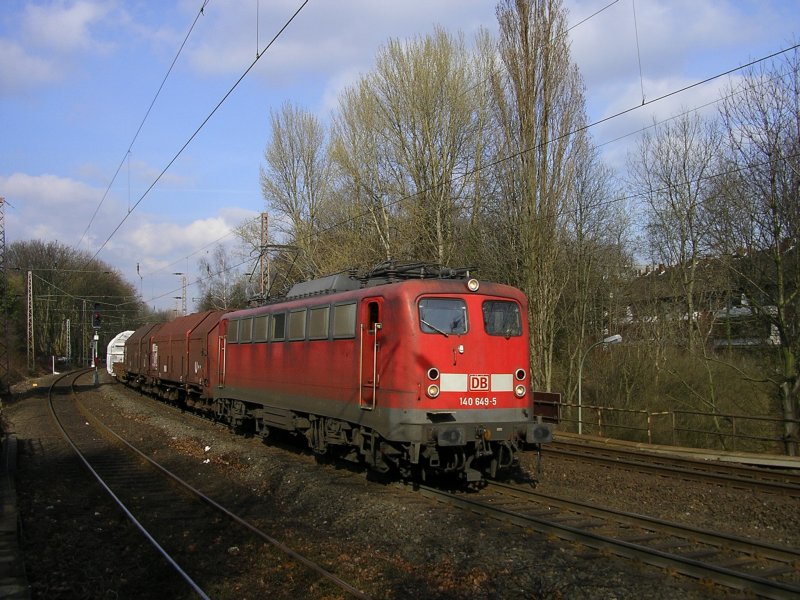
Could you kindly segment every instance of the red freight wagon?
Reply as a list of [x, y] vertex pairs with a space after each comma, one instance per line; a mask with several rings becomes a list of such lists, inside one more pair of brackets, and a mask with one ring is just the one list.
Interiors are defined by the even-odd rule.
[[132, 373], [144, 376], [148, 374], [150, 370], [150, 354], [149, 350], [150, 340], [150, 336], [153, 331], [162, 326], [159, 322], [155, 324], [146, 324], [138, 329], [126, 340], [124, 358], [123, 362], [127, 373]]
[[[205, 311], [176, 319], [153, 330], [150, 334], [151, 375], [170, 389], [168, 400], [179, 400], [185, 389], [190, 388], [196, 391], [202, 391], [207, 384], [208, 339], [210, 331], [218, 322], [223, 311]], [[216, 346], [216, 339], [211, 342]]]

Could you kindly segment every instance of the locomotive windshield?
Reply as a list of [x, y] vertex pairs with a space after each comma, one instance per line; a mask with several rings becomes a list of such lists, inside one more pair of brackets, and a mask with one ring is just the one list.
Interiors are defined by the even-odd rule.
[[509, 337], [522, 335], [522, 328], [519, 308], [516, 303], [508, 301], [497, 301], [493, 300], [483, 302], [483, 315], [485, 331], [489, 335]]
[[447, 336], [452, 334], [459, 335], [467, 332], [467, 312], [464, 300], [456, 298], [424, 298], [419, 302], [420, 329], [425, 333], [437, 333]]

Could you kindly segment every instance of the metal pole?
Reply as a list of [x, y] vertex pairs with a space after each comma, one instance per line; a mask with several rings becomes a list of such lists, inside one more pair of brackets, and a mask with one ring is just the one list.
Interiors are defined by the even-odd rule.
[[591, 345], [583, 355], [579, 365], [578, 380], [578, 434], [582, 436], [582, 372], [586, 357], [593, 348], [604, 343], [601, 341]]
[[94, 367], [93, 380], [93, 386], [99, 386], [98, 359], [99, 335], [98, 331], [95, 331], [93, 339], [92, 350], [93, 357], [92, 362]]
[[33, 302], [32, 277], [32, 271], [27, 270], [27, 285], [26, 292], [27, 298], [26, 302], [27, 328], [27, 366], [29, 374], [35, 372], [35, 354]]
[[262, 303], [266, 300], [267, 291], [269, 288], [267, 255], [268, 229], [268, 213], [261, 213], [261, 240], [259, 261], [260, 263], [260, 293]]
[[578, 379], [578, 434], [582, 436], [582, 372], [585, 360], [591, 350], [597, 346], [601, 345], [618, 343], [622, 341], [622, 337], [619, 334], [610, 336], [591, 345], [582, 356], [579, 366]]

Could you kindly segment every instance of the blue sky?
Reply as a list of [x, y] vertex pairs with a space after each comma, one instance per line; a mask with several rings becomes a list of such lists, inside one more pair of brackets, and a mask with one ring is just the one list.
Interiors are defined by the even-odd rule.
[[[66, 0], [26, 2], [2, 0], [0, 23], [0, 196], [5, 197], [6, 241], [41, 239], [88, 251], [119, 270], [155, 308], [175, 308], [181, 279], [172, 272], [186, 272], [190, 283], [198, 276], [197, 260], [237, 226], [266, 209], [259, 187], [259, 168], [269, 133], [269, 111], [288, 101], [314, 112], [325, 122], [336, 107], [338, 93], [372, 67], [377, 52], [388, 39], [425, 35], [439, 25], [470, 40], [480, 26], [496, 33], [495, 2], [471, 0], [311, 0], [148, 193], [143, 195], [269, 41], [301, 5], [303, 0], [209, 0], [132, 147], [135, 134], [204, 0]], [[799, 0], [565, 0], [571, 24], [602, 11], [570, 31], [573, 57], [584, 77], [589, 118], [592, 123], [642, 103], [642, 87], [647, 101], [798, 43]], [[632, 133], [653, 121], [716, 100], [725, 78], [643, 107], [591, 130], [610, 165], [620, 169], [638, 139]], [[190, 285], [189, 298], [200, 294]]]

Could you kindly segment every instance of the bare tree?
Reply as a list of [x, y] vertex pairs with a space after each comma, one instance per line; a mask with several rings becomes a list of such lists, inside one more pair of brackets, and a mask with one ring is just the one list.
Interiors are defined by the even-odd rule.
[[647, 218], [646, 232], [654, 261], [671, 267], [667, 272], [676, 279], [674, 296], [675, 304], [684, 308], [672, 313], [673, 323], [686, 323], [686, 342], [691, 353], [697, 341], [697, 283], [699, 262], [708, 249], [708, 220], [705, 207], [715, 190], [715, 180], [710, 176], [718, 170], [722, 134], [713, 123], [705, 122], [698, 115], [686, 113], [676, 119], [657, 126], [654, 133], [645, 133], [640, 141], [637, 154], [629, 158], [631, 187], [644, 201]]
[[329, 163], [327, 158], [325, 130], [314, 115], [286, 102], [278, 112], [271, 111], [271, 136], [264, 153], [265, 163], [261, 168], [261, 184], [263, 194], [272, 215], [272, 224], [286, 235], [286, 241], [300, 249], [300, 268], [309, 276], [320, 275], [319, 225], [331, 192]]
[[721, 112], [731, 158], [738, 174], [726, 184], [724, 200], [717, 204], [717, 248], [732, 253], [730, 267], [753, 312], [776, 331], [779, 343], [776, 351], [778, 367], [765, 375], [777, 390], [785, 423], [786, 448], [789, 453], [797, 455], [800, 436], [800, 270], [800, 112], [800, 54], [795, 51], [780, 63], [750, 71], [741, 82], [734, 84], [722, 104]]
[[566, 269], [564, 274], [567, 281], [556, 318], [561, 361], [567, 374], [565, 391], [571, 394], [576, 391], [578, 366], [587, 347], [600, 339], [619, 332], [627, 323], [627, 289], [632, 271], [628, 237], [629, 222], [624, 201], [612, 195], [612, 173], [600, 160], [599, 154], [588, 146], [587, 139], [582, 159], [577, 162], [574, 203], [566, 214]]
[[342, 186], [367, 215], [387, 259], [412, 258], [447, 264], [452, 260], [462, 238], [459, 231], [461, 220], [472, 205], [472, 181], [482, 138], [480, 128], [487, 123], [482, 117], [479, 87], [475, 64], [460, 36], [451, 36], [438, 27], [432, 35], [405, 42], [391, 40], [378, 56], [376, 68], [342, 96], [334, 130], [333, 155], [338, 165]]
[[228, 310], [242, 308], [247, 305], [246, 283], [244, 278], [240, 273], [239, 266], [243, 261], [231, 258], [227, 249], [222, 245], [216, 245], [210, 257], [203, 257], [198, 260], [198, 268], [200, 275], [198, 282], [201, 298], [198, 306], [199, 310]]
[[500, 229], [506, 236], [500, 247], [509, 250], [505, 279], [518, 285], [528, 295], [534, 382], [545, 390], [551, 388], [556, 338], [556, 310], [565, 286], [564, 265], [565, 210], [574, 200], [577, 161], [585, 124], [584, 102], [581, 78], [570, 57], [567, 32], [566, 13], [560, 0], [504, 0], [496, 8], [500, 29], [499, 49], [503, 72], [494, 81], [498, 134], [496, 143], [498, 192], [496, 214], [504, 225]]
[[400, 193], [393, 184], [391, 161], [379, 120], [377, 101], [366, 81], [362, 80], [360, 84], [343, 92], [341, 96], [339, 113], [334, 119], [332, 138], [331, 155], [337, 169], [338, 193], [343, 202], [338, 205], [351, 207], [342, 222], [355, 224], [354, 232], [355, 238], [370, 242], [372, 246], [380, 248], [382, 260], [394, 260], [398, 252], [396, 228], [393, 224], [399, 209], [397, 199]]

